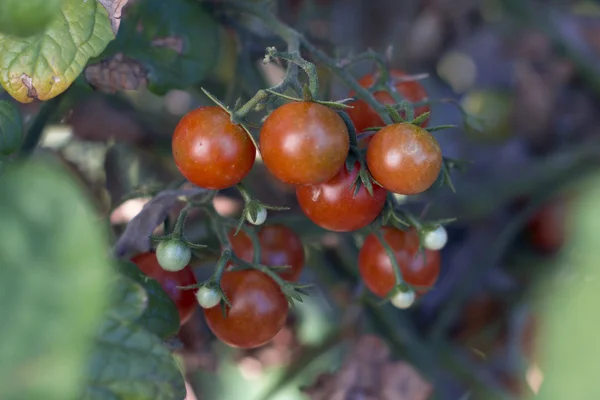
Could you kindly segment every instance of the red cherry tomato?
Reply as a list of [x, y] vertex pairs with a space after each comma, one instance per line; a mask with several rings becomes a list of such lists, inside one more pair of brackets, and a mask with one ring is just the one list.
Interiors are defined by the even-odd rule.
[[565, 222], [568, 209], [568, 201], [564, 198], [557, 198], [543, 206], [540, 210], [528, 223], [526, 230], [530, 242], [534, 249], [543, 254], [550, 254], [558, 252], [563, 246], [566, 240]]
[[231, 303], [232, 307], [227, 309], [225, 318], [220, 307], [215, 307], [204, 310], [206, 321], [212, 332], [223, 342], [230, 346], [240, 348], [253, 348], [261, 346], [273, 338], [285, 324], [289, 306], [287, 300], [281, 291], [279, 285], [264, 273], [256, 270], [244, 270], [240, 271], [227, 271], [222, 275], [221, 287]]
[[428, 189], [436, 180], [441, 172], [442, 162], [442, 155], [440, 147], [436, 139], [424, 129], [408, 123], [400, 123], [386, 126], [373, 136], [368, 146], [366, 159], [368, 167], [373, 177], [386, 189], [399, 194], [412, 195], [420, 193]]
[[336, 176], [324, 183], [313, 185], [297, 186], [296, 191], [297, 199], [302, 210], [308, 218], [321, 227], [332, 231], [345, 232], [360, 229], [368, 225], [379, 215], [385, 204], [387, 190], [377, 185], [373, 185], [373, 197], [368, 193], [363, 184], [356, 195], [354, 194], [355, 188], [353, 184], [358, 174], [360, 165], [356, 163], [355, 168], [349, 173], [345, 165], [340, 169]]
[[332, 178], [344, 164], [349, 148], [349, 140], [347, 128], [339, 115], [332, 109], [316, 103], [308, 102], [296, 102], [283, 105], [271, 113], [264, 123], [260, 135], [260, 147], [263, 160], [266, 167], [273, 175], [283, 182], [297, 185], [322, 183]]
[[256, 155], [256, 150], [251, 140], [242, 127], [231, 123], [229, 114], [218, 106], [204, 106], [191, 111], [182, 118], [175, 129], [172, 140], [172, 149], [175, 162], [183, 176], [195, 185], [205, 188], [215, 190], [223, 189], [237, 184], [251, 171]]
[[[305, 260], [304, 248], [301, 239], [293, 230], [286, 226], [282, 225], [268, 225], [261, 228], [258, 234], [259, 243], [261, 248], [261, 263], [268, 266], [276, 266], [289, 265], [291, 268], [277, 272], [282, 278], [288, 281], [296, 281], [299, 277], [304, 266]], [[229, 238], [235, 255], [247, 262], [252, 262], [254, 251], [250, 237], [245, 232], [241, 231], [234, 237], [233, 232], [229, 232]]]
[[159, 282], [162, 288], [175, 303], [179, 312], [180, 321], [180, 325], [185, 324], [191, 317], [197, 305], [196, 297], [193, 290], [183, 290], [177, 289], [177, 286], [184, 286], [193, 285], [197, 283], [195, 276], [191, 268], [187, 265], [184, 269], [174, 272], [166, 271], [159, 265], [155, 252], [146, 252], [133, 257], [131, 261], [147, 276]]
[[[423, 287], [432, 287], [439, 276], [441, 259], [439, 251], [424, 250], [424, 253], [418, 252], [419, 244], [419, 237], [415, 230], [404, 231], [391, 227], [382, 227], [381, 232], [384, 239], [393, 250], [404, 279], [408, 284]], [[385, 297], [396, 284], [392, 263], [384, 248], [374, 234], [369, 234], [365, 239], [363, 246], [360, 251], [358, 263], [360, 274], [365, 284], [372, 292], [381, 297]]]
[[[363, 132], [366, 128], [382, 126], [384, 125], [383, 121], [377, 112], [371, 108], [368, 104], [361, 100], [357, 100], [348, 104], [354, 107], [346, 110], [352, 121], [358, 133]], [[392, 70], [390, 74], [393, 81], [395, 81], [394, 87], [399, 94], [407, 101], [414, 103], [425, 101], [428, 99], [427, 93], [421, 84], [417, 81], [399, 81], [405, 79], [408, 75], [402, 71], [396, 70]], [[397, 103], [388, 92], [382, 91], [377, 91], [372, 94], [381, 104], [392, 104]], [[369, 88], [375, 84], [377, 77], [373, 74], [367, 74], [358, 81], [362, 87]], [[430, 110], [429, 105], [415, 107], [415, 118]], [[427, 119], [421, 126], [426, 127], [428, 123]], [[401, 116], [406, 119], [406, 114]], [[349, 95], [354, 96], [353, 91]]]

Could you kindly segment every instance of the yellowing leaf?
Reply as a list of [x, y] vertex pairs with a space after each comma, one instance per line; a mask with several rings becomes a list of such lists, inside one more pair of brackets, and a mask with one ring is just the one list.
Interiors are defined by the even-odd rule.
[[111, 40], [115, 38], [106, 9], [96, 0], [65, 0], [61, 10], [61, 15], [53, 20], [43, 32], [26, 38], [0, 34], [0, 84], [17, 100], [23, 103], [31, 103], [34, 99], [48, 100], [64, 92], [80, 74], [90, 58], [99, 55]]

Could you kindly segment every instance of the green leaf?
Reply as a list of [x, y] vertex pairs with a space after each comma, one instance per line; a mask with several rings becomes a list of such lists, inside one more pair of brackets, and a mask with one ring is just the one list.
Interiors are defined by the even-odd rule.
[[579, 196], [573, 200], [569, 214], [564, 222], [568, 225], [569, 241], [556, 263], [559, 269], [539, 290], [541, 297], [538, 305], [542, 315], [542, 330], [539, 334], [538, 354], [543, 355], [539, 365], [544, 374], [544, 381], [538, 396], [542, 399], [592, 399], [600, 397], [600, 387], [597, 383], [600, 368], [598, 361], [600, 354], [600, 342], [596, 339], [600, 323], [597, 317], [600, 294], [598, 287], [598, 261], [600, 254], [598, 223], [600, 216], [600, 174], [596, 173], [577, 189]]
[[208, 15], [201, 4], [192, 0], [148, 0], [132, 4], [128, 9], [127, 17], [122, 21], [117, 39], [110, 44], [101, 58], [106, 58], [122, 52], [142, 63], [148, 70], [151, 90], [161, 94], [172, 88], [186, 89], [203, 80], [216, 64], [218, 59], [222, 33], [219, 29], [219, 25]]
[[79, 75], [90, 58], [99, 55], [114, 37], [106, 9], [96, 0], [65, 0], [59, 16], [52, 21], [43, 32], [24, 38], [0, 34], [0, 83], [14, 98], [23, 103], [31, 103], [34, 99], [48, 100], [64, 92]]
[[148, 304], [145, 310], [137, 320], [141, 325], [161, 338], [165, 339], [177, 333], [180, 324], [178, 311], [174, 302], [162, 288], [159, 282], [150, 278], [141, 272], [133, 263], [127, 262], [120, 262], [120, 268], [121, 272], [138, 283], [143, 286], [148, 298]]
[[21, 37], [25, 37], [30, 36], [44, 30], [51, 21], [59, 15], [62, 0], [2, 0], [0, 3], [0, 32]]
[[34, 399], [61, 400], [75, 398], [84, 377], [85, 356], [97, 330], [104, 307], [110, 272], [110, 264], [107, 258], [108, 243], [92, 208], [84, 195], [67, 174], [55, 165], [37, 161], [25, 165], [17, 164], [8, 167], [0, 179], [0, 295], [0, 320], [0, 399]]
[[133, 321], [142, 316], [147, 307], [148, 299], [146, 292], [142, 286], [126, 276], [116, 274], [111, 297], [112, 306], [107, 311], [111, 317], [125, 321]]
[[23, 127], [21, 114], [18, 108], [12, 101], [6, 100], [0, 100], [0, 155], [8, 155], [18, 150], [22, 144], [23, 138]]
[[[94, 400], [117, 399], [129, 400], [159, 400], [184, 399], [187, 394], [183, 377], [172, 355], [160, 338], [147, 330], [137, 322], [131, 320], [138, 318], [146, 303], [146, 295], [140, 284], [122, 275], [114, 292], [112, 306], [107, 312], [100, 328], [95, 347], [89, 357], [89, 378], [82, 399]], [[128, 299], [124, 304], [121, 299]]]

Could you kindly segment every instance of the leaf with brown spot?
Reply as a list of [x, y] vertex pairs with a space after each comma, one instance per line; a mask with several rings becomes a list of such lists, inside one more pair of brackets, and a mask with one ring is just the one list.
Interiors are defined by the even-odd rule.
[[26, 38], [0, 34], [0, 83], [12, 97], [23, 103], [31, 103], [34, 99], [48, 100], [64, 92], [81, 73], [89, 59], [99, 55], [114, 37], [107, 12], [101, 4], [95, 1], [65, 0], [62, 6], [61, 14], [51, 22], [43, 32]]
[[147, 85], [147, 73], [143, 66], [135, 60], [125, 56], [123, 53], [118, 53], [112, 57], [95, 64], [89, 65], [85, 70], [85, 76], [89, 83], [101, 92], [112, 94], [124, 90], [136, 90]]

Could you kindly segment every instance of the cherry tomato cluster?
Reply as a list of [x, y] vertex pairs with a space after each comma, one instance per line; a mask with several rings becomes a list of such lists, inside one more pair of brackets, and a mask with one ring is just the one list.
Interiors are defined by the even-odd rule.
[[[306, 99], [287, 103], [273, 110], [263, 121], [257, 146], [267, 170], [280, 181], [296, 186], [297, 199], [303, 213], [317, 225], [334, 232], [351, 232], [367, 227], [379, 217], [387, 204], [388, 192], [409, 195], [421, 194], [437, 180], [442, 168], [441, 150], [435, 138], [426, 130], [427, 116], [406, 122], [398, 122], [385, 126], [379, 114], [362, 100], [353, 101], [347, 113], [355, 128], [326, 103]], [[298, 279], [305, 262], [304, 248], [300, 238], [291, 228], [281, 225], [266, 225], [256, 233], [255, 241], [243, 230], [229, 232], [224, 250], [230, 248], [234, 255], [218, 278], [216, 285], [204, 284], [194, 293], [189, 290], [173, 291], [173, 287], [196, 285], [189, 266], [192, 245], [178, 235], [160, 242], [156, 252], [140, 255], [133, 259], [143, 272], [158, 280], [177, 304], [182, 324], [188, 320], [196, 302], [202, 306], [208, 326], [219, 339], [231, 346], [245, 348], [257, 347], [272, 339], [284, 325], [289, 305], [284, 286]], [[252, 169], [256, 156], [255, 142], [243, 125], [237, 124], [229, 111], [219, 106], [198, 107], [184, 116], [175, 129], [172, 140], [173, 159], [184, 177], [195, 185], [212, 190], [220, 190], [239, 184]], [[383, 226], [366, 237], [358, 258], [360, 273], [367, 287], [378, 296], [390, 299], [396, 307], [406, 308], [436, 282], [440, 270], [440, 250], [448, 239], [442, 226], [426, 231], [402, 230], [389, 226]], [[418, 82], [406, 80], [407, 75], [400, 71], [391, 71], [392, 89], [409, 102], [427, 101], [427, 93]], [[244, 216], [252, 224], [261, 225], [266, 220], [266, 210], [260, 207]], [[271, 267], [289, 266], [273, 275], [254, 268], [236, 269], [235, 260], [241, 264]], [[383, 104], [395, 104], [395, 98], [386, 90], [376, 90], [373, 96]], [[371, 88], [377, 80], [377, 75], [367, 75], [358, 82], [364, 87]], [[359, 148], [349, 135], [355, 130], [367, 149]], [[417, 117], [429, 112], [429, 106], [419, 105], [414, 110]], [[241, 188], [246, 205], [255, 201]], [[411, 118], [401, 111], [395, 121]], [[376, 133], [368, 135], [367, 128], [380, 128]]]

